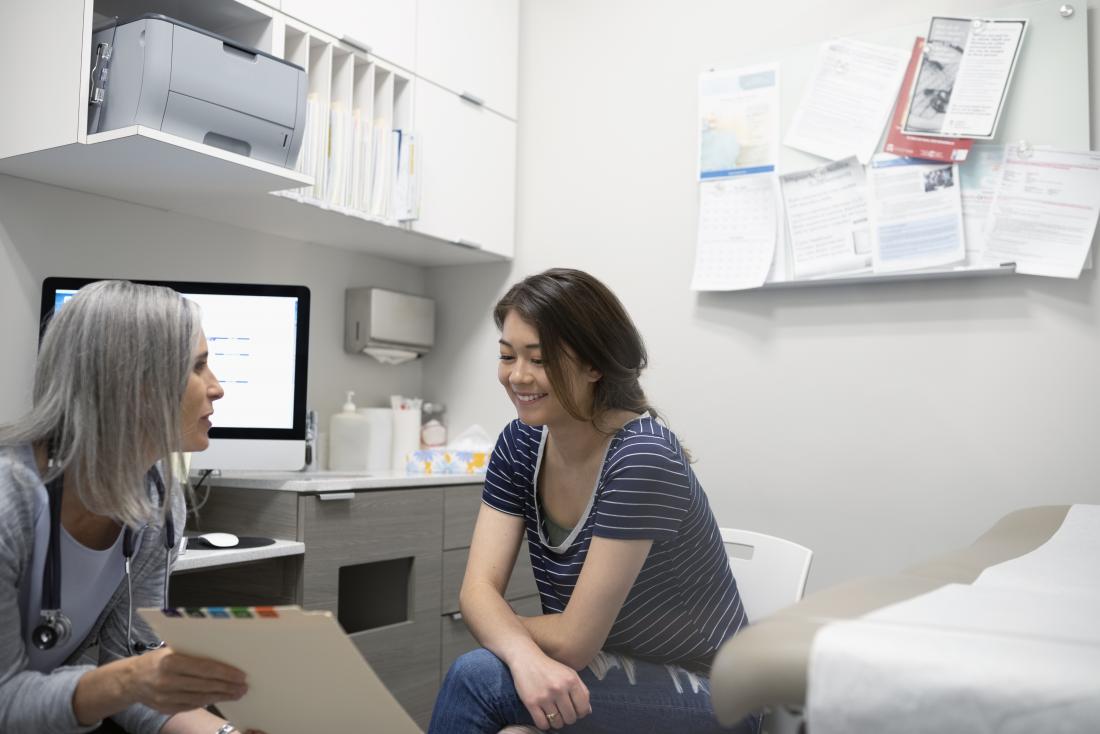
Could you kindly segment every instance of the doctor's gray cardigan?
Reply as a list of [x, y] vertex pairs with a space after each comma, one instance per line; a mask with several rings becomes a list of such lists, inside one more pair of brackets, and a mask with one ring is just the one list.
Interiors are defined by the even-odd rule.
[[[99, 665], [127, 656], [127, 586], [124, 578], [90, 631], [64, 665], [47, 674], [28, 670], [23, 629], [33, 629], [38, 620], [23, 623], [19, 606], [19, 587], [31, 562], [34, 543], [36, 488], [43, 487], [30, 445], [0, 447], [0, 732], [7, 734], [56, 734], [91, 731], [99, 724], [82, 728], [76, 719], [71, 703], [79, 677], [96, 666], [87, 651], [97, 641]], [[134, 608], [162, 606], [165, 551], [162, 524], [150, 525], [140, 533], [140, 547], [132, 562]], [[142, 705], [134, 705], [111, 718], [124, 729], [135, 734], [156, 734], [168, 717]], [[176, 529], [183, 529], [184, 509], [182, 493], [177, 491], [172, 502]], [[136, 613], [134, 617], [134, 638], [141, 640], [157, 639]]]

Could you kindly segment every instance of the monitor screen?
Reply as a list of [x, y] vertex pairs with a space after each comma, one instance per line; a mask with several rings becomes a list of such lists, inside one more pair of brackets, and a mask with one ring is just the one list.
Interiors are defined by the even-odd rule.
[[[132, 281], [169, 287], [201, 305], [204, 331], [208, 342], [210, 367], [221, 383], [226, 394], [215, 405], [210, 449], [192, 455], [192, 468], [245, 469], [299, 469], [304, 463], [309, 310], [310, 296], [308, 287], [295, 286], [140, 280]], [[45, 279], [42, 296], [42, 326], [82, 286], [99, 278], [50, 278]]]

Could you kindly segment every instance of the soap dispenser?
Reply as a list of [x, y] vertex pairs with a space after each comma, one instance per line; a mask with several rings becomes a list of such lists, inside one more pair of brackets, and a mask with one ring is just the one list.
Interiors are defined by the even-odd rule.
[[341, 471], [366, 471], [366, 451], [368, 427], [369, 423], [366, 417], [358, 413], [353, 402], [354, 391], [348, 391], [341, 412], [333, 414], [330, 419], [329, 446], [329, 469]]

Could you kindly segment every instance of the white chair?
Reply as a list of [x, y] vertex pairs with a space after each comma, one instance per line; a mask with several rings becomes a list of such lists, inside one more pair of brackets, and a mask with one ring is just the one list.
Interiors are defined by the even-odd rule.
[[[749, 622], [755, 622], [802, 599], [813, 555], [810, 549], [788, 540], [747, 530], [723, 528], [720, 532]], [[803, 718], [800, 710], [778, 707], [765, 713], [760, 734], [793, 734], [802, 731]]]
[[747, 530], [723, 528], [720, 532], [749, 622], [754, 622], [796, 602], [802, 598], [813, 555], [810, 549], [788, 540]]

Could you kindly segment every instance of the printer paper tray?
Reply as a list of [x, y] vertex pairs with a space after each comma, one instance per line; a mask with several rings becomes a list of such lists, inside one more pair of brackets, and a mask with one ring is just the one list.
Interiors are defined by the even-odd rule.
[[292, 132], [289, 128], [187, 96], [173, 92], [168, 95], [162, 131], [277, 165], [286, 165]]

